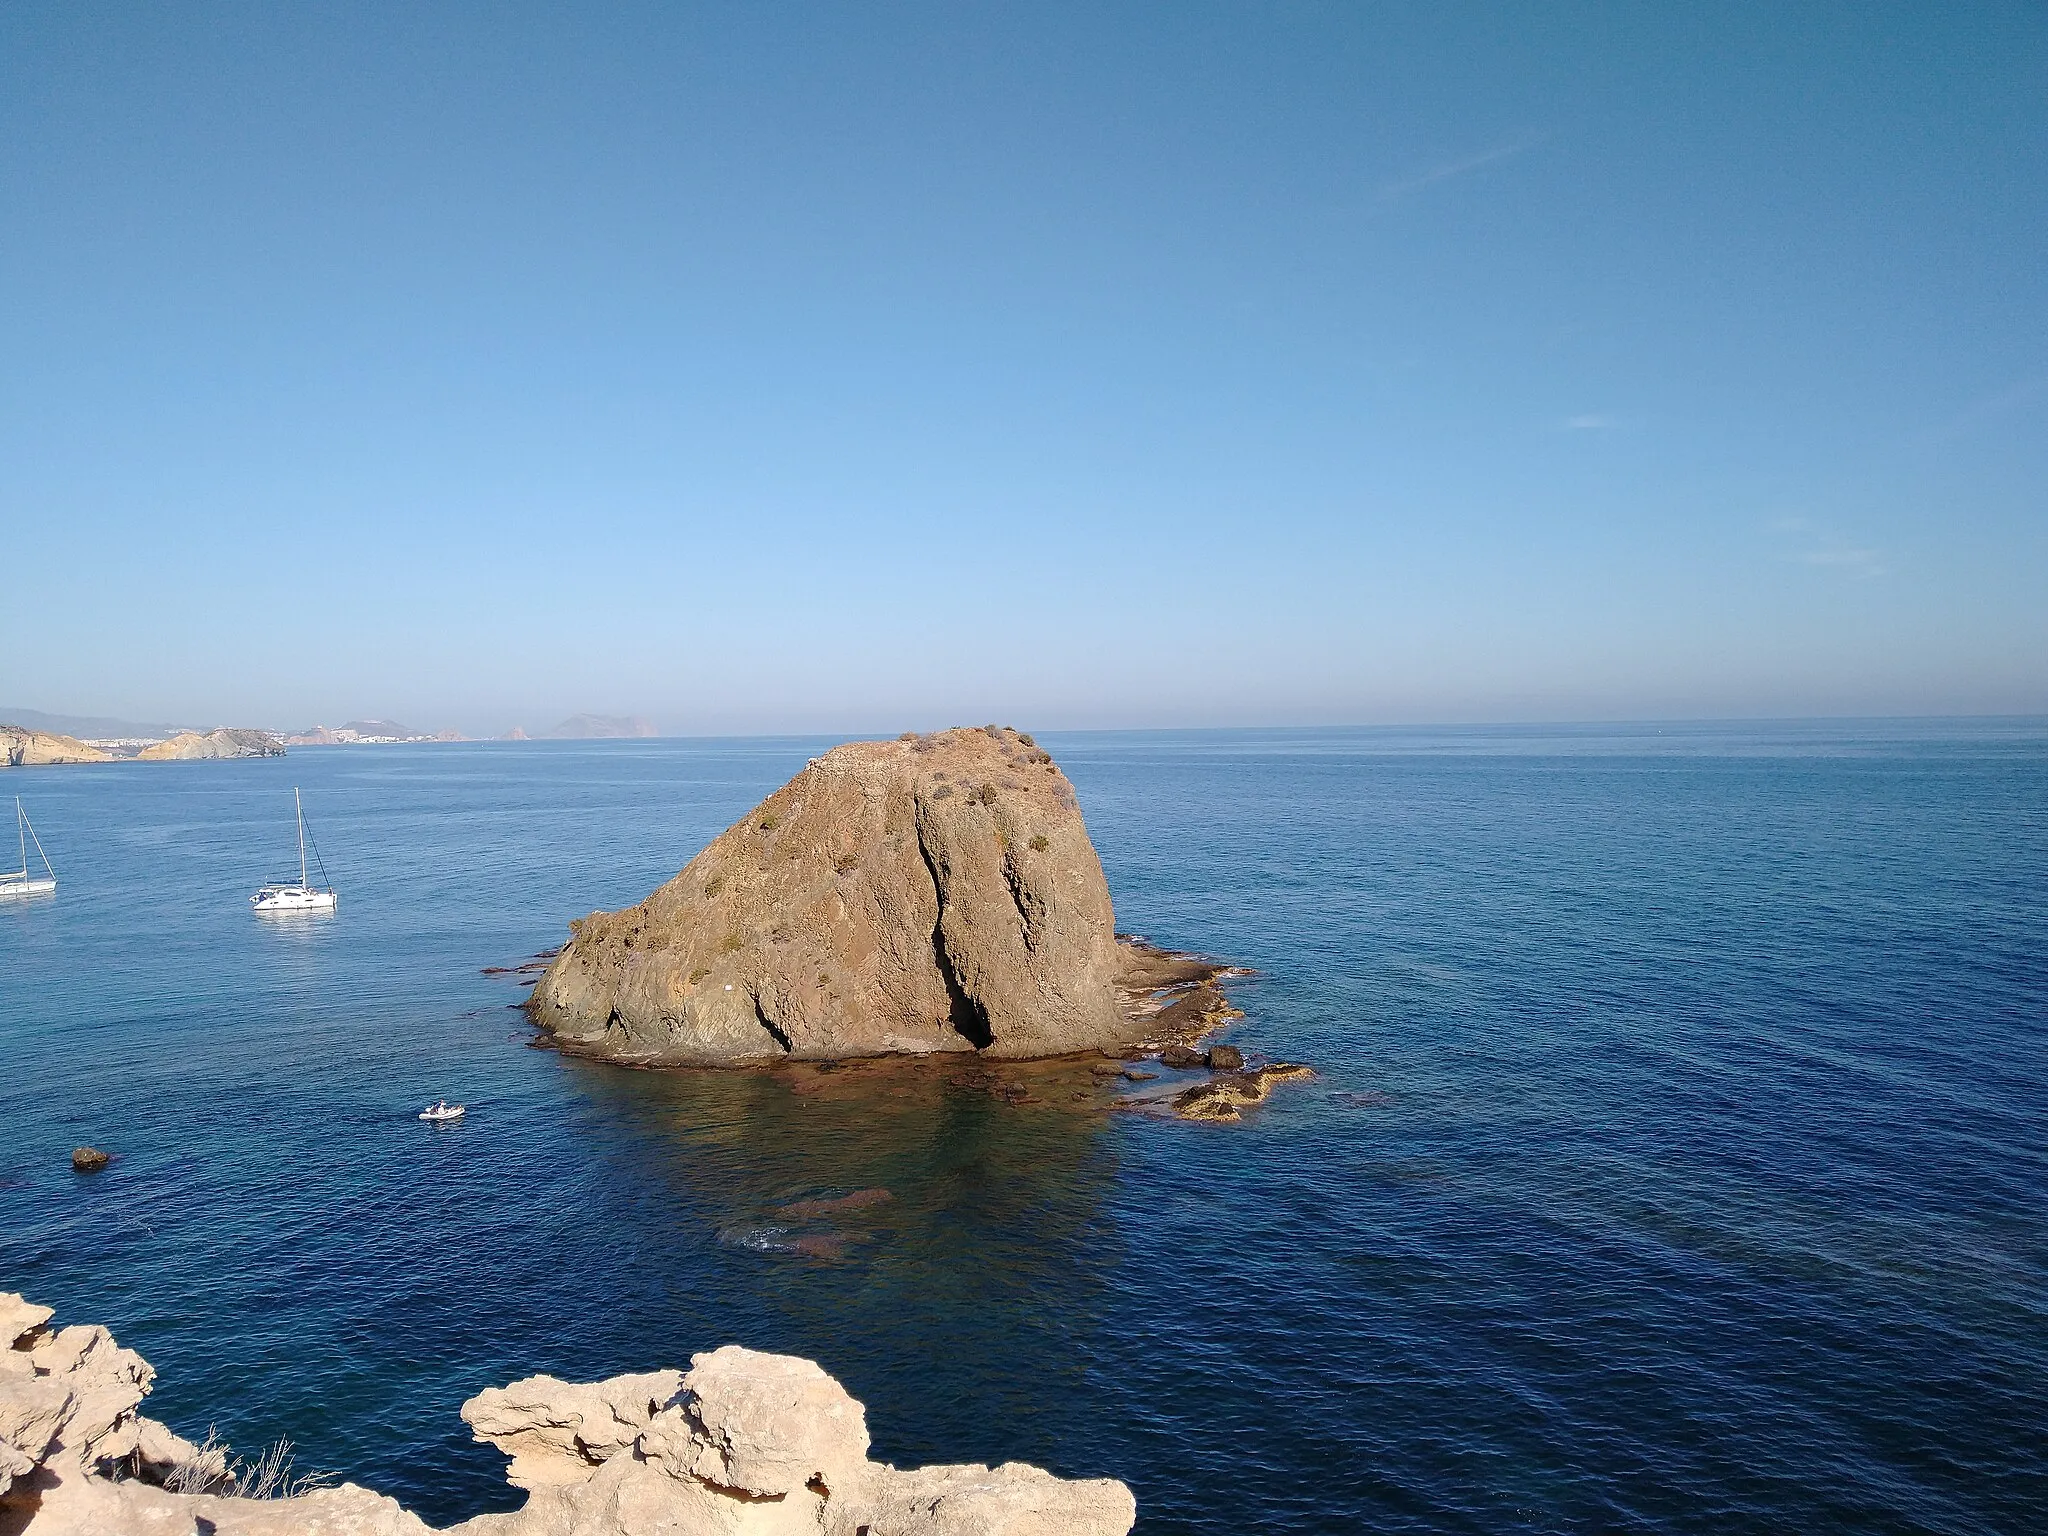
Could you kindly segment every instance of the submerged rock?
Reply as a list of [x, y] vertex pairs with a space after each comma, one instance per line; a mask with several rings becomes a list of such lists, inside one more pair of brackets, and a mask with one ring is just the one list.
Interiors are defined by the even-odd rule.
[[895, 1197], [887, 1188], [871, 1187], [854, 1191], [844, 1196], [803, 1199], [780, 1207], [782, 1214], [799, 1219], [807, 1219], [856, 1211], [891, 1202]]
[[[906, 1472], [869, 1460], [864, 1408], [816, 1363], [729, 1346], [693, 1357], [692, 1367], [576, 1384], [541, 1375], [476, 1395], [461, 1410], [478, 1437], [510, 1455], [509, 1479], [530, 1495], [519, 1511], [481, 1515], [446, 1529], [464, 1536], [1044, 1536], [1125, 1536], [1136, 1517], [1127, 1486], [1114, 1480], [1065, 1480], [1024, 1464], [935, 1466]], [[431, 1528], [393, 1500], [349, 1483], [276, 1498], [235, 1496], [225, 1450], [195, 1446], [136, 1411], [154, 1377], [148, 1364], [97, 1326], [48, 1331], [49, 1310], [0, 1292], [0, 1528], [33, 1536], [106, 1536], [133, 1531], [204, 1532], [217, 1536], [428, 1536]]]
[[530, 1017], [569, 1050], [645, 1064], [731, 1064], [791, 1057], [819, 1059], [892, 1053], [975, 1052], [1018, 1059], [1118, 1046], [1135, 1037], [1118, 985], [1128, 956], [1115, 936], [1109, 891], [1070, 784], [1045, 752], [1019, 733], [993, 727], [846, 745], [825, 754], [698, 854], [680, 874], [635, 908], [583, 917], [529, 998]]

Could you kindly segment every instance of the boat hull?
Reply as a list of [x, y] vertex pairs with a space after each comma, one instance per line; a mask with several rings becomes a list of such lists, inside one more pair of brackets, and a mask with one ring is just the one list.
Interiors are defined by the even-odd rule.
[[57, 882], [54, 878], [0, 880], [0, 900], [55, 894]]
[[282, 888], [262, 891], [251, 898], [254, 910], [260, 914], [297, 913], [335, 910], [338, 897], [334, 891], [300, 888]]

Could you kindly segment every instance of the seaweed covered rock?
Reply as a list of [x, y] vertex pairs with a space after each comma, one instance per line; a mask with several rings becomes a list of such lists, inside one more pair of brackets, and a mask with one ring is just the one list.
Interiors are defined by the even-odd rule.
[[1119, 1045], [1133, 1035], [1118, 985], [1121, 962], [1108, 888], [1069, 781], [1028, 735], [990, 727], [843, 745], [813, 761], [637, 907], [581, 918], [527, 1004], [534, 1022], [574, 1051], [644, 1064], [733, 1064], [791, 1057], [821, 1059], [889, 1053], [971, 1052], [1018, 1059]]

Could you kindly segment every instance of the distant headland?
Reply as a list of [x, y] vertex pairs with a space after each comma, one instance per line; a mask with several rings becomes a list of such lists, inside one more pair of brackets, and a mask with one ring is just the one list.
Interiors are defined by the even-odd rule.
[[251, 729], [222, 727], [207, 731], [182, 731], [154, 741], [133, 738], [89, 741], [68, 735], [32, 729], [18, 724], [0, 723], [0, 767], [11, 768], [111, 762], [125, 759], [151, 761], [268, 757], [285, 755], [286, 746], [270, 733]]
[[[353, 719], [340, 726], [317, 724], [296, 730], [225, 727], [199, 728], [98, 717], [57, 715], [25, 709], [0, 708], [0, 767], [27, 767], [119, 761], [281, 756], [289, 747], [360, 746], [462, 742], [474, 739], [454, 729], [421, 730], [387, 719]], [[644, 716], [605, 716], [580, 712], [537, 734], [516, 726], [498, 738], [506, 741], [632, 739], [656, 737], [658, 728]]]

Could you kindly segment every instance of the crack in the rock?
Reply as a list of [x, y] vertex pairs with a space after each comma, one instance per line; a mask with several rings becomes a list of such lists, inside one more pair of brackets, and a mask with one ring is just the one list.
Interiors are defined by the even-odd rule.
[[770, 1017], [758, 992], [752, 993], [757, 1020], [785, 1054], [793, 1053], [792, 1042], [786, 1032]]
[[931, 939], [935, 960], [949, 996], [949, 1025], [979, 1050], [985, 1049], [994, 1043], [994, 1036], [985, 1010], [962, 986], [946, 947], [943, 932], [945, 901], [936, 861], [927, 843], [920, 824], [918, 828], [918, 848], [932, 882], [937, 912]]
[[1026, 949], [1035, 952], [1039, 933], [1039, 921], [1043, 908], [1043, 902], [1035, 900], [1027, 901], [1021, 870], [1013, 858], [1006, 854], [1003, 863], [1005, 882], [1022, 923], [1022, 937]]

